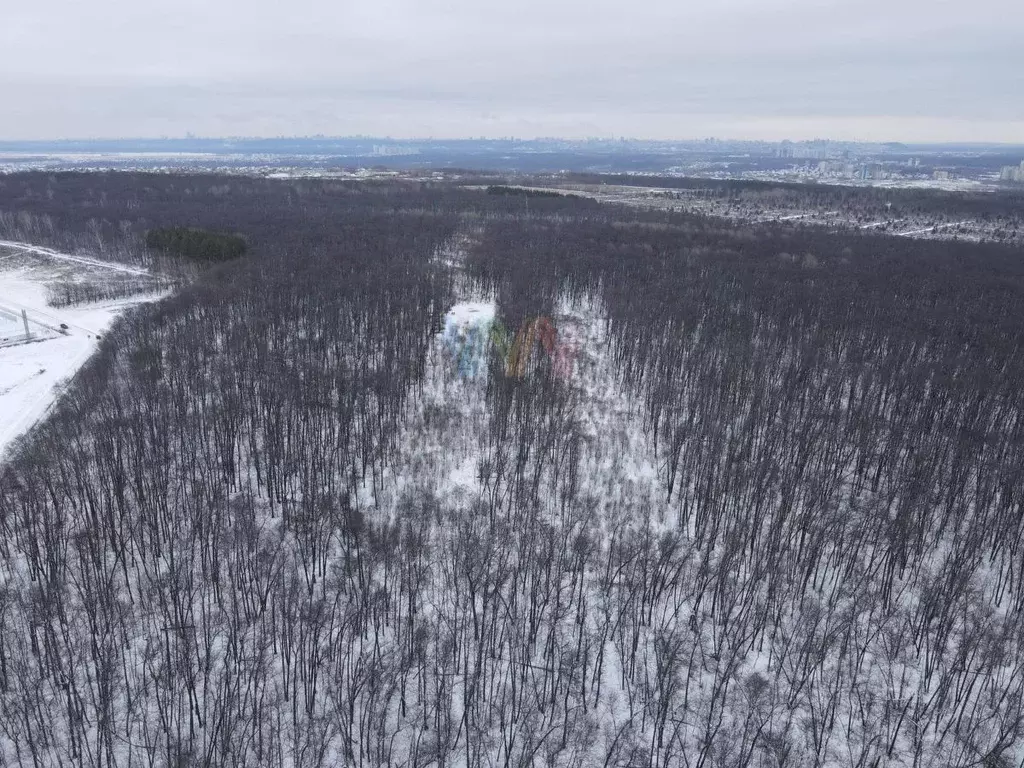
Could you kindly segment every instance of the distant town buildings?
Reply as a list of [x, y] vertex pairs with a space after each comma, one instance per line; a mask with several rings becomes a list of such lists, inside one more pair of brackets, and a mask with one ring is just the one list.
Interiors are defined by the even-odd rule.
[[880, 163], [866, 163], [854, 164], [847, 161], [820, 161], [816, 167], [816, 172], [819, 177], [828, 177], [855, 180], [879, 180], [893, 178], [893, 172]]
[[373, 146], [372, 155], [378, 157], [407, 156], [419, 154], [419, 149], [411, 146], [379, 144]]
[[850, 151], [842, 145], [824, 140], [804, 141], [797, 143], [786, 140], [774, 146], [774, 154], [776, 158], [811, 160], [821, 160], [845, 158], [850, 157]]
[[1000, 176], [1000, 180], [1009, 182], [1024, 183], [1024, 161], [1021, 161], [1020, 166], [1006, 166], [1001, 169]]

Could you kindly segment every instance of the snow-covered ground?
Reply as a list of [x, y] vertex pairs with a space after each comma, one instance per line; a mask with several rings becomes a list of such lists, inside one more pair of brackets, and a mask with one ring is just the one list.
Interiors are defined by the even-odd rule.
[[[153, 294], [94, 304], [56, 309], [46, 304], [46, 285], [55, 279], [69, 279], [75, 271], [105, 269], [121, 274], [130, 269], [134, 275], [145, 272], [84, 257], [72, 256], [18, 244], [0, 243], [0, 338], [7, 340], [0, 343], [0, 459], [4, 456], [11, 443], [43, 417], [59, 394], [63, 385], [93, 354], [102, 335], [127, 307], [156, 298]], [[29, 319], [31, 337], [25, 340], [22, 310]], [[4, 258], [11, 255], [20, 257], [11, 261]], [[60, 268], [54, 269], [54, 261], [60, 262]]]
[[9, 339], [24, 334], [24, 325], [19, 313], [6, 309], [0, 306], [0, 345], [5, 345]]
[[86, 266], [114, 272], [143, 277], [151, 276], [147, 270], [140, 268], [80, 255], [65, 254], [50, 248], [21, 242], [0, 240], [0, 249], [8, 249], [16, 254], [20, 252], [45, 257], [52, 260]]

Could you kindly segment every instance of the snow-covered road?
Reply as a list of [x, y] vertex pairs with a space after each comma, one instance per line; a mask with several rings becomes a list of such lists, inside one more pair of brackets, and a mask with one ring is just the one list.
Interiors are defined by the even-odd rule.
[[951, 222], [933, 225], [925, 228], [908, 231], [904, 232], [894, 233], [898, 236], [903, 236], [903, 237], [929, 233], [934, 233], [942, 229], [959, 226], [972, 223], [971, 220], [962, 220], [964, 221]]
[[60, 261], [75, 263], [90, 267], [106, 269], [127, 274], [147, 277], [152, 276], [150, 272], [144, 269], [78, 255], [72, 255], [59, 252], [52, 249], [21, 242], [0, 240], [0, 248], [7, 248], [25, 252], [39, 254]]
[[[158, 293], [77, 307], [55, 308], [46, 305], [46, 282], [53, 277], [45, 270], [21, 263], [17, 269], [0, 272], [0, 308], [7, 319], [14, 318], [4, 328], [19, 336], [23, 334], [20, 324], [22, 310], [26, 310], [35, 339], [27, 343], [16, 343], [17, 339], [0, 348], [0, 460], [4, 456], [13, 441], [44, 417], [61, 392], [63, 385], [95, 352], [101, 336], [127, 307], [157, 298]], [[106, 268], [116, 272], [148, 276], [149, 272], [91, 258], [58, 253], [50, 249], [23, 243], [0, 241], [0, 248], [38, 254], [49, 259], [78, 264], [87, 269]], [[0, 261], [0, 271], [6, 265]]]

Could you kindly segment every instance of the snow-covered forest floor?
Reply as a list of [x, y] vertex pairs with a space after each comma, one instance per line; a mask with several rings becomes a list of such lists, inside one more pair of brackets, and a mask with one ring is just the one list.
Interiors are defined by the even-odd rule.
[[1024, 761], [1024, 604], [1021, 472], [1024, 460], [1021, 330], [1024, 267], [1010, 248], [782, 229], [745, 229], [715, 220], [555, 198], [515, 199], [446, 187], [148, 177], [99, 191], [74, 178], [110, 211], [138, 209], [214, 227], [231, 210], [232, 229], [263, 245], [113, 324], [48, 413], [0, 467], [0, 756], [7, 764], [88, 766], [716, 766], [1014, 766]]

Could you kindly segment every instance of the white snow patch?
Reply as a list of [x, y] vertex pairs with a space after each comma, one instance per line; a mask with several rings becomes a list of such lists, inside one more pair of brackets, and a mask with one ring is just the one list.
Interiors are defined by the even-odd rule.
[[488, 324], [493, 322], [496, 314], [496, 308], [494, 302], [461, 302], [454, 305], [447, 314], [445, 320], [446, 333], [450, 328], [466, 328], [479, 324]]
[[450, 482], [455, 486], [459, 486], [475, 490], [479, 487], [478, 476], [478, 458], [474, 455], [469, 455], [461, 464], [451, 471], [450, 476]]
[[23, 338], [22, 310], [28, 315], [33, 336], [29, 342], [0, 347], [0, 459], [12, 441], [29, 429], [44, 416], [62, 390], [62, 384], [82, 366], [97, 348], [100, 337], [126, 307], [156, 298], [152, 295], [77, 307], [55, 309], [47, 305], [45, 283], [32, 269], [0, 273], [0, 304], [5, 316], [16, 317], [13, 330]]

